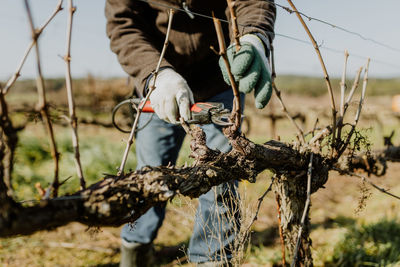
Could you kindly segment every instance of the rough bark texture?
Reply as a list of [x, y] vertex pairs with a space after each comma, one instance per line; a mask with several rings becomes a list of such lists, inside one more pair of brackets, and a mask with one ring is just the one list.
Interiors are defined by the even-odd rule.
[[13, 196], [11, 175], [12, 174], [14, 157], [14, 152], [16, 148], [18, 140], [17, 131], [13, 126], [8, 113], [8, 108], [2, 92], [0, 92], [0, 126], [1, 146], [2, 154], [1, 158], [2, 162], [2, 177], [4, 182], [7, 189], [7, 193], [9, 196]]
[[[306, 199], [306, 191], [302, 192], [298, 192], [298, 186], [295, 182], [291, 181], [289, 177], [281, 176], [279, 181], [277, 180], [274, 181], [274, 187], [275, 193], [279, 196], [281, 203], [280, 209], [281, 217], [281, 224], [286, 252], [290, 259], [293, 259], [299, 230], [301, 223], [301, 219]], [[310, 224], [307, 217], [305, 225], [302, 231], [302, 238], [298, 253], [298, 260], [299, 266], [312, 266], [311, 244], [311, 240], [309, 236], [309, 228]]]
[[[298, 174], [289, 171], [279, 173], [274, 181], [274, 189], [280, 200], [280, 208], [281, 220], [280, 222], [283, 233], [285, 248], [290, 259], [293, 259], [295, 249], [299, 230], [301, 225], [301, 220], [307, 197], [307, 171], [305, 170]], [[302, 231], [301, 240], [297, 256], [296, 266], [313, 266], [313, 262], [312, 258], [311, 249], [312, 242], [309, 236], [310, 225], [309, 218], [306, 216], [305, 224]], [[325, 184], [328, 178], [328, 174], [329, 166], [319, 158], [313, 161], [313, 173], [311, 183], [311, 193], [315, 192]]]
[[[178, 193], [195, 198], [209, 190], [213, 186], [235, 179], [240, 179], [254, 180], [258, 173], [266, 169], [270, 169], [280, 173], [289, 171], [292, 175], [306, 173], [308, 161], [308, 153], [300, 153], [288, 145], [275, 141], [271, 141], [263, 145], [255, 144], [243, 137], [239, 136], [232, 140], [233, 150], [227, 154], [208, 149], [204, 144], [204, 133], [199, 133], [197, 137], [193, 139], [192, 144], [195, 148], [193, 154], [196, 158], [196, 166], [183, 168], [167, 167], [145, 167], [140, 170], [121, 177], [110, 176], [84, 190], [80, 191], [73, 195], [49, 200], [42, 201], [38, 204], [24, 207], [12, 201], [10, 208], [2, 207], [5, 212], [0, 215], [0, 236], [2, 237], [20, 234], [27, 235], [39, 230], [48, 230], [75, 221], [94, 226], [116, 226], [136, 219], [154, 205], [168, 200]], [[325, 181], [328, 174], [328, 168], [323, 168], [314, 175], [324, 177], [320, 179]], [[320, 162], [325, 160], [320, 157], [316, 156]], [[235, 147], [241, 148], [239, 152]], [[303, 175], [298, 179], [304, 179]]]
[[10, 196], [10, 192], [9, 188], [2, 178], [4, 177], [4, 170], [3, 161], [5, 154], [6, 146], [2, 144], [0, 148], [0, 215], [1, 221], [7, 221], [12, 220], [10, 211], [14, 210], [16, 206], [14, 201], [12, 200]]

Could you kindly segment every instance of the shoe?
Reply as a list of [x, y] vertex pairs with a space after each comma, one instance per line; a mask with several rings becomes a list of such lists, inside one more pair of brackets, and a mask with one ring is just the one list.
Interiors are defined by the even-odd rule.
[[152, 243], [148, 244], [144, 244], [133, 242], [128, 242], [121, 238], [121, 254], [120, 267], [150, 267], [153, 261], [154, 249]]

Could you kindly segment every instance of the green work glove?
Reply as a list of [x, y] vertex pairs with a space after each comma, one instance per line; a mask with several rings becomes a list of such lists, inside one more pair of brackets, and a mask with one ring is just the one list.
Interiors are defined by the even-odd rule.
[[[227, 56], [231, 69], [233, 75], [236, 82], [239, 82], [239, 91], [243, 93], [250, 93], [254, 88], [255, 104], [258, 109], [264, 108], [269, 101], [272, 93], [271, 78], [271, 72], [265, 52], [264, 46], [261, 40], [255, 34], [247, 34], [240, 38], [241, 49], [237, 52], [234, 43], [227, 50]], [[225, 81], [229, 86], [230, 84], [228, 73], [222, 56], [219, 60], [219, 64]]]

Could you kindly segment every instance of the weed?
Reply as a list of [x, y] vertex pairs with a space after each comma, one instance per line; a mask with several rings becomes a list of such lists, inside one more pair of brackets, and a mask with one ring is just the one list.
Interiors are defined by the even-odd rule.
[[361, 211], [365, 209], [367, 200], [371, 197], [372, 194], [364, 181], [362, 183], [359, 187], [361, 195], [360, 196], [358, 200], [358, 204], [356, 209], [355, 212], [357, 214], [361, 212]]

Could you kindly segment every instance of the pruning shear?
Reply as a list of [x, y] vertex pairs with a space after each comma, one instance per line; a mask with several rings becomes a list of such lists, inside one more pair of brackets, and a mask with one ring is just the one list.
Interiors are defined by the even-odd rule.
[[[229, 126], [233, 124], [229, 121], [230, 115], [230, 111], [224, 108], [224, 104], [220, 102], [199, 102], [194, 104], [190, 107], [191, 115], [191, 120], [185, 122], [192, 124], [208, 124], [213, 123], [220, 126]], [[115, 106], [112, 112], [112, 122], [114, 126], [120, 131], [128, 134], [131, 130], [125, 130], [120, 127], [117, 123], [115, 118], [118, 111], [123, 105], [128, 105], [132, 121], [133, 121], [135, 117], [138, 110], [139, 105], [142, 104], [143, 99], [137, 98], [131, 98], [121, 102]], [[155, 113], [151, 105], [150, 101], [145, 102], [143, 107], [142, 112], [147, 113]]]

